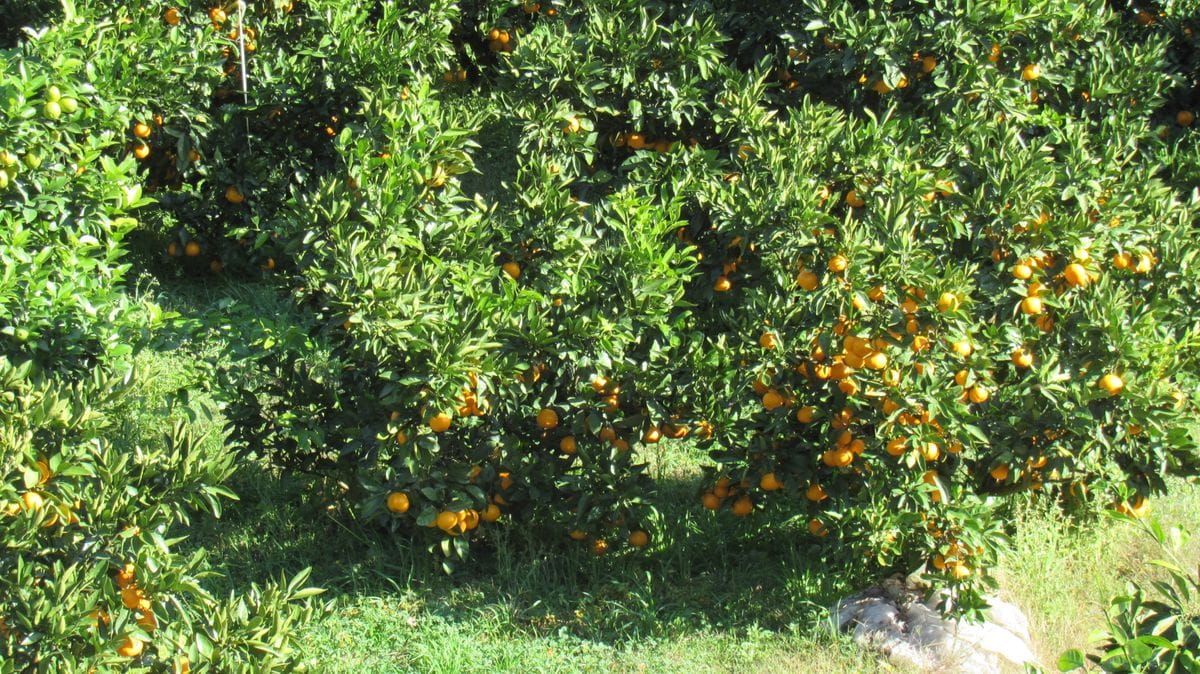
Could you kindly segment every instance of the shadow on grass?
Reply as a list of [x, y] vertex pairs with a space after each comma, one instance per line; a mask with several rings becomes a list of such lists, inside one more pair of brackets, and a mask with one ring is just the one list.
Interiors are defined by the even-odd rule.
[[435, 568], [437, 555], [428, 551], [423, 538], [389, 534], [369, 524], [355, 522], [337, 484], [319, 479], [273, 474], [247, 464], [231, 483], [242, 502], [230, 505], [222, 519], [197, 522], [190, 531], [189, 546], [207, 549], [216, 569], [224, 574], [213, 588], [223, 593], [311, 566], [312, 584], [324, 587], [335, 601], [398, 595], [427, 614], [458, 622], [487, 617], [537, 635], [566, 632], [589, 641], [617, 643], [711, 629], [790, 631], [810, 627], [837, 597], [869, 581], [862, 568], [830, 568], [806, 553], [805, 535], [790, 526], [760, 519], [737, 520], [727, 512], [709, 514], [696, 504], [692, 484], [679, 480], [659, 484], [664, 520], [675, 523], [647, 551], [620, 551], [598, 559], [562, 534], [508, 526], [473, 544], [471, 564], [450, 577]]

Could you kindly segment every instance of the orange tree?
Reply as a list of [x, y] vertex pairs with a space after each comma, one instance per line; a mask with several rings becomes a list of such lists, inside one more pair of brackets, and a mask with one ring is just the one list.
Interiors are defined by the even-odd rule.
[[3, 53], [0, 87], [0, 263], [0, 473], [0, 672], [85, 670], [142, 667], [159, 671], [270, 669], [291, 667], [291, 622], [303, 616], [304, 576], [223, 600], [210, 596], [199, 582], [210, 571], [203, 554], [184, 556], [174, 551], [179, 529], [191, 515], [214, 516], [229, 492], [221, 486], [233, 468], [220, 443], [201, 443], [180, 426], [162, 437], [140, 438], [130, 417], [137, 379], [129, 374], [129, 358], [167, 318], [155, 306], [136, 302], [124, 292], [126, 241], [138, 224], [130, 215], [146, 205], [135, 157], [128, 154], [126, 138], [143, 135], [120, 100], [99, 84], [94, 52], [88, 50], [113, 26], [72, 17]]
[[368, 509], [393, 527], [425, 527], [452, 567], [473, 536], [507, 515], [550, 521], [600, 554], [622, 543], [646, 545], [652, 489], [639, 458], [645, 445], [688, 437], [708, 448], [714, 461], [697, 504], [747, 517], [763, 507], [793, 518], [814, 552], [897, 569], [925, 565], [934, 580], [979, 583], [1003, 536], [996, 510], [1013, 494], [1109, 504], [1140, 513], [1168, 474], [1195, 475], [1196, 271], [1186, 241], [1195, 226], [1195, 11], [1043, 1], [1032, 8], [864, 3], [650, 4], [611, 0], [585, 3], [444, 2], [420, 20], [407, 5], [367, 11], [314, 2], [296, 6], [284, 22], [317, 46], [259, 48], [255, 57], [277, 65], [254, 88], [338, 102], [318, 159], [239, 140], [242, 108], [222, 103], [226, 136], [260, 163], [226, 165], [245, 185], [268, 175], [261, 187], [237, 192], [233, 237], [258, 244], [308, 317], [302, 326], [267, 318], [232, 375], [234, 433], [246, 447], [293, 466], [360, 470]]
[[[744, 516], [763, 503], [793, 511], [831, 554], [868, 555], [884, 567], [922, 563], [959, 581], [974, 577], [998, 540], [994, 496], [1035, 489], [1078, 500], [1100, 492], [1136, 511], [1167, 473], [1196, 471], [1183, 394], [1194, 384], [1194, 329], [1185, 318], [1196, 284], [1183, 238], [1193, 225], [1193, 208], [1145, 156], [1168, 157], [1189, 135], [1155, 129], [1172, 86], [1167, 40], [1135, 15], [1047, 3], [1041, 12], [922, 10], [885, 23], [867, 21], [872, 11], [819, 5], [702, 16], [677, 5], [668, 16], [631, 2], [544, 7], [496, 4], [466, 8], [478, 25], [449, 32], [460, 59], [473, 57], [503, 115], [472, 115], [438, 101], [460, 85], [455, 62], [439, 63], [443, 88], [385, 70], [360, 75], [374, 91], [400, 91], [399, 99], [365, 93], [337, 139], [341, 168], [279, 210], [273, 231], [299, 265], [298, 300], [314, 310], [307, 330], [271, 325], [261, 343], [274, 392], [244, 390], [244, 440], [290, 461], [367, 459], [370, 508], [390, 521], [433, 526], [448, 558], [463, 557], [469, 531], [507, 511], [553, 518], [601, 552], [642, 527], [648, 485], [631, 449], [672, 436], [699, 435], [718, 461], [701, 500]], [[469, 199], [461, 187], [482, 152], [495, 162], [481, 169], [501, 197]], [[373, 44], [368, 31], [345, 54]], [[1068, 55], [1087, 66], [1064, 69]]]

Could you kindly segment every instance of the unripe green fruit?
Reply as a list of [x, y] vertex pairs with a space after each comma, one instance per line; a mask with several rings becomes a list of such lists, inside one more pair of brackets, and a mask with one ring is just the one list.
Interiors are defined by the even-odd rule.
[[24, 156], [23, 160], [27, 168], [31, 170], [35, 170], [41, 166], [43, 160], [37, 154], [30, 152]]
[[47, 119], [54, 120], [58, 120], [62, 114], [62, 109], [58, 102], [54, 101], [50, 101], [45, 104], [43, 108], [43, 114]]
[[74, 114], [78, 109], [78, 102], [75, 98], [67, 97], [60, 100], [59, 104], [63, 112], [67, 114]]
[[58, 102], [61, 98], [61, 93], [60, 89], [56, 86], [51, 85], [47, 90], [46, 95], [46, 100], [50, 102]]

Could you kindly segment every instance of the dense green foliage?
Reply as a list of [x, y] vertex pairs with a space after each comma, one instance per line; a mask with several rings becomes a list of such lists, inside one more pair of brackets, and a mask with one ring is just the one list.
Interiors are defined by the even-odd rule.
[[[1196, 303], [1200, 281], [1192, 239], [1200, 207], [1197, 131], [1200, 10], [1193, 1], [1129, 7], [1115, 3], [743, 2], [258, 2], [221, 7], [153, 2], [124, 6], [95, 0], [63, 3], [60, 17], [27, 5], [6, 12], [49, 19], [3, 53], [0, 199], [0, 352], [17, 368], [13, 386], [70, 386], [111, 375], [170, 318], [128, 288], [133, 237], [154, 242], [136, 270], [199, 285], [217, 278], [265, 279], [296, 311], [254, 318], [223, 359], [215, 383], [240, 454], [345, 480], [366, 516], [395, 532], [422, 537], [452, 571], [469, 558], [470, 542], [510, 524], [548, 526], [602, 554], [663, 544], [647, 458], [657, 445], [687, 439], [711, 458], [695, 507], [766, 519], [809, 554], [842, 563], [865, 559], [878, 572], [924, 568], [932, 582], [963, 588], [958, 608], [973, 608], [1006, 533], [997, 511], [1014, 498], [1050, 498], [1071, 509], [1098, 502], [1141, 515], [1169, 476], [1200, 474]], [[11, 460], [15, 503], [42, 453], [24, 449]], [[219, 491], [225, 464], [211, 455], [196, 486]], [[203, 503], [170, 493], [166, 528]]]

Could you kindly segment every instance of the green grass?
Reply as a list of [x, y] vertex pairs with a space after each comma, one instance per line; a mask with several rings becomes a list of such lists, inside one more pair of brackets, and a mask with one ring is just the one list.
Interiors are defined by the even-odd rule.
[[[220, 595], [311, 567], [312, 584], [326, 588], [327, 610], [303, 632], [304, 657], [312, 671], [333, 672], [600, 672], [604, 671], [853, 672], [893, 671], [842, 637], [829, 636], [821, 627], [834, 600], [873, 582], [857, 565], [818, 567], [805, 554], [805, 537], [789, 522], [747, 522], [698, 508], [695, 493], [702, 451], [657, 448], [645, 457], [660, 485], [664, 525], [647, 552], [594, 558], [558, 531], [504, 528], [475, 548], [470, 566], [450, 578], [439, 571], [422, 543], [355, 520], [352, 493], [335, 480], [282, 474], [248, 460], [230, 484], [242, 500], [229, 504], [222, 519], [198, 518], [187, 532], [189, 547], [206, 549], [220, 575], [208, 581]], [[1015, 509], [1013, 550], [995, 570], [1006, 597], [1027, 610], [1042, 661], [1051, 665], [1064, 648], [1088, 646], [1089, 633], [1103, 625], [1103, 604], [1131, 578], [1149, 578], [1146, 561], [1159, 553], [1128, 524], [1071, 525], [1052, 509], [1033, 504]], [[207, 386], [213, 368], [252, 316], [292, 311], [266, 287], [233, 284], [208, 290], [167, 286], [157, 290], [158, 302], [194, 321], [189, 328], [160, 335], [159, 348], [142, 353], [138, 361], [149, 382], [129, 423], [136, 433], [160, 433], [163, 417], [191, 415], [213, 442], [221, 442], [220, 393]], [[1177, 482], [1172, 496], [1155, 505], [1164, 524], [1181, 524], [1200, 509], [1200, 489]]]
[[[1004, 596], [1027, 610], [1039, 655], [1051, 665], [1060, 653], [1069, 648], [1087, 648], [1091, 633], [1104, 626], [1104, 611], [1111, 597], [1123, 591], [1130, 580], [1144, 584], [1163, 575], [1147, 561], [1165, 556], [1146, 534], [1126, 523], [1115, 524], [1104, 517], [1085, 525], [1071, 524], [1051, 508], [1032, 505], [1019, 511], [1014, 522], [1015, 531], [1013, 551], [1003, 560], [998, 572]], [[1170, 495], [1153, 503], [1151, 515], [1165, 526], [1194, 526], [1195, 514], [1200, 511], [1200, 486], [1173, 480]], [[1183, 559], [1200, 560], [1200, 538], [1189, 542], [1183, 552]]]

